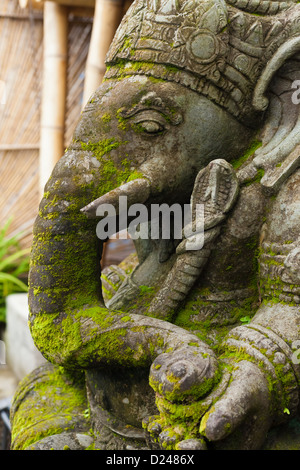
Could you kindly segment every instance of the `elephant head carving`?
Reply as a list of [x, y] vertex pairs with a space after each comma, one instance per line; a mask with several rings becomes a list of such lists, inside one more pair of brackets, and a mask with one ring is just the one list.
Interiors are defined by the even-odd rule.
[[[220, 367], [216, 353], [199, 332], [188, 331], [176, 318], [189, 295], [207, 272], [213, 273], [212, 251], [229, 216], [238, 235], [246, 223], [240, 205], [247, 209], [241, 194], [252, 190], [251, 182], [259, 183], [252, 195], [260, 209], [248, 210], [253, 221], [249, 230], [257, 235], [263, 224], [262, 200], [280, 189], [299, 166], [299, 112], [296, 106], [289, 112], [293, 81], [299, 72], [300, 44], [299, 5], [292, 1], [248, 1], [198, 0], [136, 0], [123, 19], [107, 55], [107, 70], [103, 82], [84, 109], [71, 144], [55, 167], [47, 184], [34, 228], [29, 295], [31, 332], [38, 348], [49, 361], [69, 369], [103, 371], [108, 366], [113, 369], [151, 368], [150, 383], [156, 394], [160, 418], [155, 422], [156, 427], [175, 428], [171, 417], [176, 405], [196, 416], [190, 434], [179, 430], [175, 441], [163, 430], [160, 441], [164, 447], [199, 448], [203, 445], [201, 436], [213, 441], [223, 440], [219, 422], [212, 425], [213, 431], [204, 431], [208, 417], [200, 424], [201, 419], [217, 398], [223, 394], [229, 380], [228, 369]], [[204, 204], [204, 245], [201, 250], [186, 251], [186, 239], [180, 242], [147, 239], [136, 242], [139, 265], [108, 305], [102, 299], [100, 264], [102, 246], [96, 234], [97, 210], [101, 204], [112, 204], [116, 209], [121, 195], [127, 195], [129, 206], [142, 202], [148, 209], [153, 204], [184, 204]], [[265, 382], [250, 361], [243, 374], [256, 380], [264, 391], [255, 397], [255, 406], [265, 405], [263, 433], [269, 428], [273, 419], [265, 393]], [[251, 267], [237, 272], [232, 289], [240, 293], [250, 286]], [[148, 286], [153, 294], [147, 305], [136, 302], [140, 286]], [[262, 435], [253, 424], [249, 447], [255, 448], [262, 444]], [[189, 296], [192, 312], [197, 316], [197, 303]], [[209, 274], [212, 285], [217, 286], [217, 275]], [[234, 233], [232, 238], [248, 240], [247, 233], [240, 237]], [[225, 242], [223, 256], [228, 256]], [[237, 204], [237, 215], [232, 215]]]

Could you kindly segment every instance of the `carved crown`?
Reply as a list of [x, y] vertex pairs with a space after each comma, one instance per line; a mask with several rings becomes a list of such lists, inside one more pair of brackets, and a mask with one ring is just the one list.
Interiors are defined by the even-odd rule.
[[239, 120], [250, 125], [260, 115], [252, 106], [253, 89], [268, 61], [285, 40], [300, 34], [300, 6], [293, 1], [251, 0], [230, 0], [226, 3], [222, 0], [136, 0], [132, 5], [123, 19], [109, 50], [106, 61], [107, 67], [106, 78], [118, 77], [123, 75], [144, 74], [163, 79], [177, 82], [207, 97], [224, 108]]

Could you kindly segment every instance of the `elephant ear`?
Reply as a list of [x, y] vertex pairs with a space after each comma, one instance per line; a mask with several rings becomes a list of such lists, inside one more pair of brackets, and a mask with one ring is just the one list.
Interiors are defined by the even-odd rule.
[[278, 191], [282, 184], [300, 165], [300, 107], [295, 101], [296, 88], [300, 85], [299, 77], [300, 67], [300, 36], [288, 40], [279, 48], [267, 64], [256, 85], [253, 96], [253, 107], [258, 111], [262, 111], [267, 114], [261, 136], [262, 146], [255, 152], [254, 157], [249, 165], [241, 171], [238, 179], [242, 180], [254, 175], [259, 170], [263, 170], [262, 185], [270, 194]]

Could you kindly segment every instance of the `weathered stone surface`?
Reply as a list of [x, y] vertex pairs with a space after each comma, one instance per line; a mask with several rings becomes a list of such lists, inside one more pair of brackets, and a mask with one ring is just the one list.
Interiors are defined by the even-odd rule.
[[[55, 376], [61, 385], [70, 373], [66, 395], [75, 398], [72, 425], [81, 435], [89, 425], [96, 435], [95, 448], [110, 449], [142, 448], [191, 449], [254, 449], [279, 445], [282, 435], [276, 430], [297, 418], [299, 407], [300, 369], [299, 365], [300, 321], [299, 249], [300, 231], [299, 108], [292, 104], [293, 84], [299, 70], [300, 31], [299, 18], [300, 5], [295, 2], [222, 0], [172, 1], [136, 0], [121, 23], [107, 57], [107, 70], [104, 81], [85, 108], [74, 134], [72, 143], [55, 167], [47, 184], [35, 225], [29, 295], [31, 333], [38, 348], [55, 367], [51, 372], [31, 376], [16, 397], [13, 418], [13, 448], [26, 447], [26, 436], [18, 432], [32, 395], [42, 413], [51, 403], [50, 389]], [[204, 230], [202, 243], [189, 249], [197, 234], [176, 237], [175, 228], [166, 237], [162, 225], [151, 226], [147, 213], [141, 217], [139, 228], [145, 238], [135, 240], [138, 263], [130, 274], [112, 266], [102, 277], [106, 293], [102, 299], [100, 264], [102, 247], [97, 235], [108, 221], [97, 217], [108, 202], [118, 215], [118, 226], [109, 226], [106, 235], [123, 228], [120, 198], [127, 195], [131, 208], [142, 201], [148, 211], [156, 204], [178, 205], [180, 209], [190, 203], [193, 227], [198, 203], [204, 205]], [[45, 447], [71, 441], [71, 446], [83, 445], [72, 435], [57, 437], [65, 429], [66, 422], [57, 418], [46, 439], [42, 429], [29, 445]], [[73, 382], [73, 373], [84, 370], [80, 387]], [[82, 420], [88, 402], [90, 414]], [[41, 403], [41, 382], [46, 402]], [[130, 227], [132, 236], [139, 230]]]

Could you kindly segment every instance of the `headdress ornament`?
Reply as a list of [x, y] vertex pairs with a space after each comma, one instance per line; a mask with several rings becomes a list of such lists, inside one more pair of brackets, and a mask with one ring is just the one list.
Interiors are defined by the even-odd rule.
[[285, 2], [268, 0], [231, 0], [226, 4], [224, 0], [136, 0], [131, 6], [123, 19], [112, 43], [106, 59], [107, 66], [106, 79], [127, 75], [142, 74], [179, 83], [208, 98], [225, 109], [240, 121], [250, 125], [262, 113], [253, 104], [253, 93], [255, 86], [267, 63], [281, 45], [288, 38], [299, 36], [300, 27], [299, 22], [300, 5], [290, 0]]

